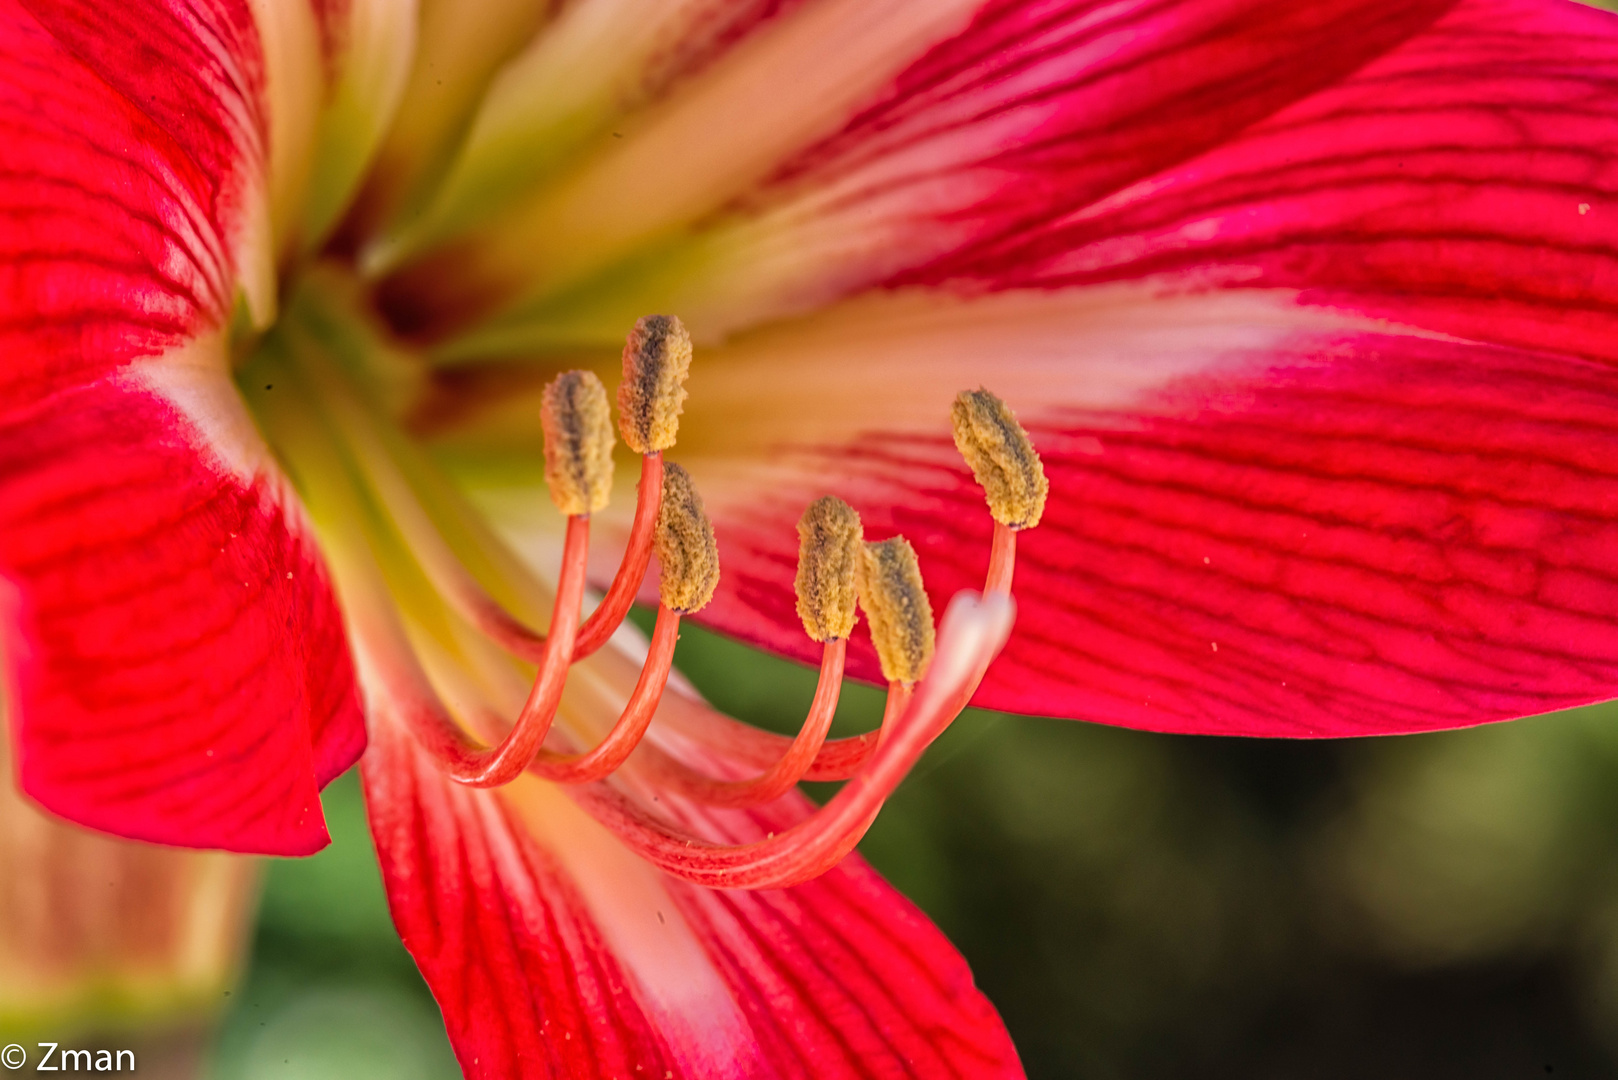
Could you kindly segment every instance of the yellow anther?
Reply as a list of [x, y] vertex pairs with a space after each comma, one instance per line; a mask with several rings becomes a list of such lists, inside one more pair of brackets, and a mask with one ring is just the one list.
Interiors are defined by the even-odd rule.
[[809, 636], [819, 642], [848, 637], [857, 617], [856, 596], [856, 577], [861, 555], [862, 529], [858, 514], [842, 500], [829, 496], [817, 500], [808, 507], [799, 521], [800, 552], [796, 579], [797, 611]]
[[935, 649], [935, 629], [930, 602], [925, 591], [915, 551], [904, 537], [895, 537], [884, 541], [864, 544], [858, 581], [860, 607], [865, 613], [884, 677], [890, 682], [916, 683], [924, 676]]
[[664, 467], [662, 493], [656, 526], [655, 543], [660, 569], [660, 599], [663, 605], [683, 614], [697, 611], [711, 600], [719, 579], [719, 563], [714, 532], [689, 474], [678, 464], [666, 463]]
[[1049, 489], [1041, 461], [1027, 434], [1005, 403], [991, 392], [981, 389], [959, 393], [952, 407], [954, 441], [985, 493], [991, 514], [997, 522], [1016, 529], [1029, 528], [1039, 523]]
[[669, 449], [675, 443], [679, 417], [688, 394], [684, 387], [692, 359], [692, 346], [688, 332], [676, 316], [653, 315], [640, 318], [627, 338], [622, 357], [623, 375], [617, 394], [620, 430], [627, 445], [636, 452], [644, 455]]
[[545, 474], [553, 501], [565, 515], [580, 515], [598, 512], [608, 504], [612, 478], [611, 453], [614, 439], [606, 390], [594, 373], [573, 371], [560, 375], [545, 387], [541, 416], [545, 445]]

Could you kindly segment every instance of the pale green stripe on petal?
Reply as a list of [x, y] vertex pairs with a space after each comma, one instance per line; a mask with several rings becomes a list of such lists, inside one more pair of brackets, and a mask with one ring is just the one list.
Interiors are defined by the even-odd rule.
[[361, 235], [373, 235], [404, 215], [422, 210], [444, 175], [466, 135], [484, 93], [501, 66], [528, 43], [544, 19], [549, 5], [545, 0], [419, 0], [417, 48], [396, 112], [359, 198], [358, 212]]
[[329, 90], [316, 135], [314, 162], [304, 214], [301, 241], [306, 252], [319, 247], [348, 206], [401, 101], [417, 48], [418, 0], [350, 0], [336, 82]]
[[705, 41], [723, 37], [756, 18], [760, 0], [671, 0], [651, 6], [632, 0], [588, 0], [569, 6], [499, 73], [486, 92], [463, 146], [427, 212], [378, 244], [368, 255], [379, 268], [482, 221], [517, 199], [591, 139], [611, 137], [610, 124], [656, 97]]
[[[311, 171], [314, 138], [324, 87], [320, 38], [312, 7], [306, 3], [277, 3], [272, 0], [249, 0], [263, 49], [265, 94], [268, 123], [268, 174], [267, 193], [275, 253], [284, 253], [296, 230]], [[269, 318], [255, 302], [254, 317], [266, 324]]]
[[676, 237], [691, 223], [754, 187], [794, 154], [837, 129], [927, 48], [961, 30], [981, 0], [912, 0], [882, 5], [862, 0], [825, 0], [804, 6], [748, 39], [668, 98], [624, 122], [579, 163], [457, 245], [475, 276], [507, 295], [526, 301], [555, 295], [628, 258], [642, 248]]

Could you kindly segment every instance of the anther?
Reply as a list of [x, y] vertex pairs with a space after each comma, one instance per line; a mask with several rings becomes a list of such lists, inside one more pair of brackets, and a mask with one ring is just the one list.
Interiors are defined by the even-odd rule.
[[796, 579], [797, 611], [810, 638], [820, 642], [847, 638], [856, 620], [856, 576], [860, 558], [862, 535], [860, 519], [855, 511], [842, 500], [829, 496], [817, 500], [808, 507], [799, 521], [800, 552]]
[[981, 389], [959, 393], [952, 407], [953, 440], [985, 492], [992, 517], [996, 522], [1013, 529], [1029, 528], [1039, 523], [1049, 489], [1041, 461], [1027, 434], [1005, 403], [991, 392]]
[[622, 357], [623, 375], [617, 394], [620, 430], [626, 444], [634, 451], [644, 455], [666, 450], [674, 445], [680, 414], [687, 396], [684, 384], [689, 372], [692, 356], [691, 340], [683, 324], [675, 316], [653, 315], [640, 318], [627, 338]]
[[689, 474], [680, 465], [669, 463], [664, 466], [662, 496], [656, 527], [656, 551], [660, 566], [660, 600], [663, 605], [678, 613], [690, 613], [700, 609], [711, 600], [719, 579], [719, 564], [714, 533]]
[[866, 615], [883, 674], [890, 683], [914, 684], [923, 677], [935, 649], [935, 630], [932, 610], [923, 583], [915, 551], [903, 536], [863, 545], [858, 578], [859, 605]]
[[545, 473], [552, 499], [562, 513], [571, 516], [591, 514], [605, 508], [609, 499], [612, 477], [611, 456], [613, 437], [607, 394], [598, 377], [586, 371], [571, 371], [560, 375], [544, 388], [541, 419], [545, 438]]

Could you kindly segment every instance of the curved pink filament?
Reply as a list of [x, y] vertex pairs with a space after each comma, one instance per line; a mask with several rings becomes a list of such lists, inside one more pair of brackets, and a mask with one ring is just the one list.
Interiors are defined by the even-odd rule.
[[1017, 531], [1009, 526], [996, 521], [994, 528], [989, 563], [984, 592], [989, 593], [1009, 594], [1014, 574]]
[[648, 747], [647, 765], [656, 781], [689, 798], [714, 806], [735, 808], [758, 805], [775, 800], [795, 786], [812, 764], [823, 743], [833, 720], [840, 695], [848, 641], [840, 638], [825, 642], [817, 689], [805, 721], [783, 755], [757, 776], [737, 781], [715, 780], [653, 747]]
[[666, 685], [678, 636], [680, 614], [665, 606], [660, 606], [647, 658], [636, 686], [614, 727], [593, 750], [575, 754], [565, 754], [541, 748], [527, 771], [544, 779], [569, 784], [587, 783], [604, 778], [620, 767], [639, 743], [650, 724]]
[[576, 636], [584, 588], [590, 519], [582, 515], [569, 517], [561, 569], [552, 620], [552, 629], [531, 693], [510, 732], [495, 747], [485, 747], [473, 740], [438, 704], [435, 697], [414, 695], [404, 704], [404, 718], [422, 746], [430, 752], [453, 780], [475, 787], [492, 787], [509, 783], [527, 767], [551, 728], [565, 683]]
[[643, 455], [641, 475], [638, 484], [636, 509], [627, 546], [618, 570], [609, 589], [578, 633], [572, 657], [576, 663], [598, 650], [621, 625], [645, 578], [652, 553], [654, 530], [660, 507], [663, 471], [662, 452]]
[[[646, 576], [652, 552], [654, 532], [661, 501], [663, 462], [661, 451], [643, 456], [635, 511], [625, 552], [607, 593], [576, 634], [572, 658], [576, 662], [596, 652], [621, 625]], [[529, 628], [467, 577], [451, 596], [474, 626], [516, 657], [541, 664], [547, 655], [547, 636]]]
[[634, 852], [672, 875], [700, 885], [719, 888], [780, 888], [807, 881], [835, 865], [859, 842], [887, 798], [924, 751], [966, 705], [1009, 630], [1009, 605], [999, 628], [974, 647], [968, 663], [936, 664], [868, 763], [837, 795], [805, 820], [765, 839], [743, 844], [719, 844], [704, 839], [672, 823], [613, 787], [602, 784], [573, 790], [575, 799]]

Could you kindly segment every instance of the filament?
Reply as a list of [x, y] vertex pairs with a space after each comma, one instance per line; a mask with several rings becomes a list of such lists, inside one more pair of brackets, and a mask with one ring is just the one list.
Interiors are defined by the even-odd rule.
[[527, 771], [544, 779], [569, 784], [579, 784], [602, 779], [620, 767], [640, 742], [651, 722], [662, 696], [671, 668], [681, 615], [667, 606], [660, 606], [651, 639], [648, 655], [635, 688], [615, 725], [599, 744], [587, 752], [567, 754], [541, 748]]
[[745, 780], [726, 781], [709, 778], [667, 754], [649, 747], [648, 768], [657, 781], [694, 800], [718, 807], [735, 808], [757, 805], [775, 800], [795, 786], [813, 764], [833, 720], [840, 695], [846, 656], [847, 638], [834, 638], [825, 644], [816, 692], [807, 716], [797, 736], [782, 755], [761, 774]]
[[989, 565], [984, 592], [1009, 595], [1015, 567], [1017, 529], [997, 521], [994, 526]]
[[[378, 448], [361, 439], [358, 447], [382, 497], [404, 533], [410, 537], [412, 550], [433, 586], [464, 619], [517, 658], [541, 664], [548, 654], [547, 638], [515, 617], [477, 582], [453, 554], [390, 459]], [[627, 547], [607, 593], [577, 633], [572, 660], [581, 660], [597, 651], [621, 625], [648, 571], [661, 492], [663, 465], [661, 452], [643, 456], [635, 512]]]
[[[383, 417], [373, 415], [332, 368], [288, 358], [318, 389], [333, 422], [317, 433], [293, 417], [275, 429], [297, 448], [291, 457], [320, 456], [307, 503], [320, 515], [366, 682], [453, 780], [476, 788], [504, 785], [524, 774], [568, 785], [571, 796], [629, 847], [666, 872], [696, 884], [728, 888], [778, 888], [809, 880], [836, 864], [859, 842], [891, 792], [970, 700], [1010, 631], [1017, 527], [1036, 522], [1045, 491], [1036, 453], [1003, 405], [969, 431], [968, 462], [1014, 473], [1014, 507], [1000, 485], [988, 493], [995, 525], [983, 595], [959, 593], [944, 616], [933, 664], [892, 669], [881, 726], [851, 739], [827, 740], [839, 700], [856, 600], [862, 538], [857, 514], [830, 496], [811, 506], [810, 589], [798, 582], [799, 610], [812, 637], [825, 642], [815, 696], [797, 736], [790, 739], [744, 725], [679, 692], [666, 694], [683, 608], [680, 602], [660, 606], [645, 661], [615, 723], [593, 748], [573, 753], [560, 732], [548, 749], [571, 664], [596, 654], [619, 628], [644, 581], [655, 546], [667, 572], [679, 562], [659, 537], [660, 517], [681, 499], [663, 497], [669, 476], [686, 476], [651, 443], [669, 437], [682, 393], [669, 397], [644, 455], [629, 542], [610, 586], [582, 626], [590, 521], [610, 479], [610, 432], [578, 470], [580, 512], [569, 514], [548, 632], [541, 635], [495, 599], [483, 582], [528, 604], [545, 594], [491, 533], [457, 519], [463, 507], [437, 491], [435, 476]], [[478, 688], [447, 706], [410, 638], [420, 631], [428, 658], [441, 643], [483, 667], [499, 701], [521, 689], [513, 659], [534, 662], [538, 669], [515, 723], [493, 716]], [[848, 780], [824, 806], [762, 840], [745, 832], [769, 817], [708, 817], [713, 811], [769, 805], [806, 780]], [[718, 779], [646, 739], [656, 714], [664, 717], [670, 734], [719, 751]], [[715, 565], [712, 533], [687, 477], [685, 490], [707, 546], [701, 603], [712, 594]], [[603, 414], [593, 389], [586, 408], [547, 407], [599, 436]], [[610, 649], [594, 663], [604, 674], [629, 661]], [[692, 828], [740, 841], [726, 844], [697, 834]], [[562, 443], [550, 424], [546, 449]], [[446, 690], [462, 684], [440, 672]], [[482, 741], [459, 721], [470, 717]]]
[[724, 888], [780, 888], [807, 881], [833, 866], [858, 843], [888, 796], [930, 743], [965, 706], [1009, 633], [1014, 606], [1009, 597], [995, 594], [979, 597], [965, 592], [956, 596], [945, 616], [937, 661], [868, 763], [830, 801], [806, 819], [781, 832], [751, 843], [725, 844], [710, 842], [673, 823], [611, 786], [600, 784], [572, 790], [577, 801], [626, 845], [664, 871], [695, 884]]
[[643, 455], [641, 473], [638, 483], [636, 508], [627, 546], [611, 586], [578, 633], [572, 656], [575, 662], [592, 655], [606, 642], [623, 622], [647, 574], [653, 547], [654, 530], [660, 505], [663, 482], [663, 459], [660, 451]]
[[515, 779], [531, 763], [553, 724], [570, 665], [583, 595], [589, 526], [588, 516], [570, 516], [547, 648], [531, 691], [511, 731], [496, 745], [488, 748], [477, 743], [448, 715], [423, 675], [414, 686], [406, 685], [405, 672], [394, 672], [393, 687], [404, 720], [452, 780], [475, 787], [501, 786]]

